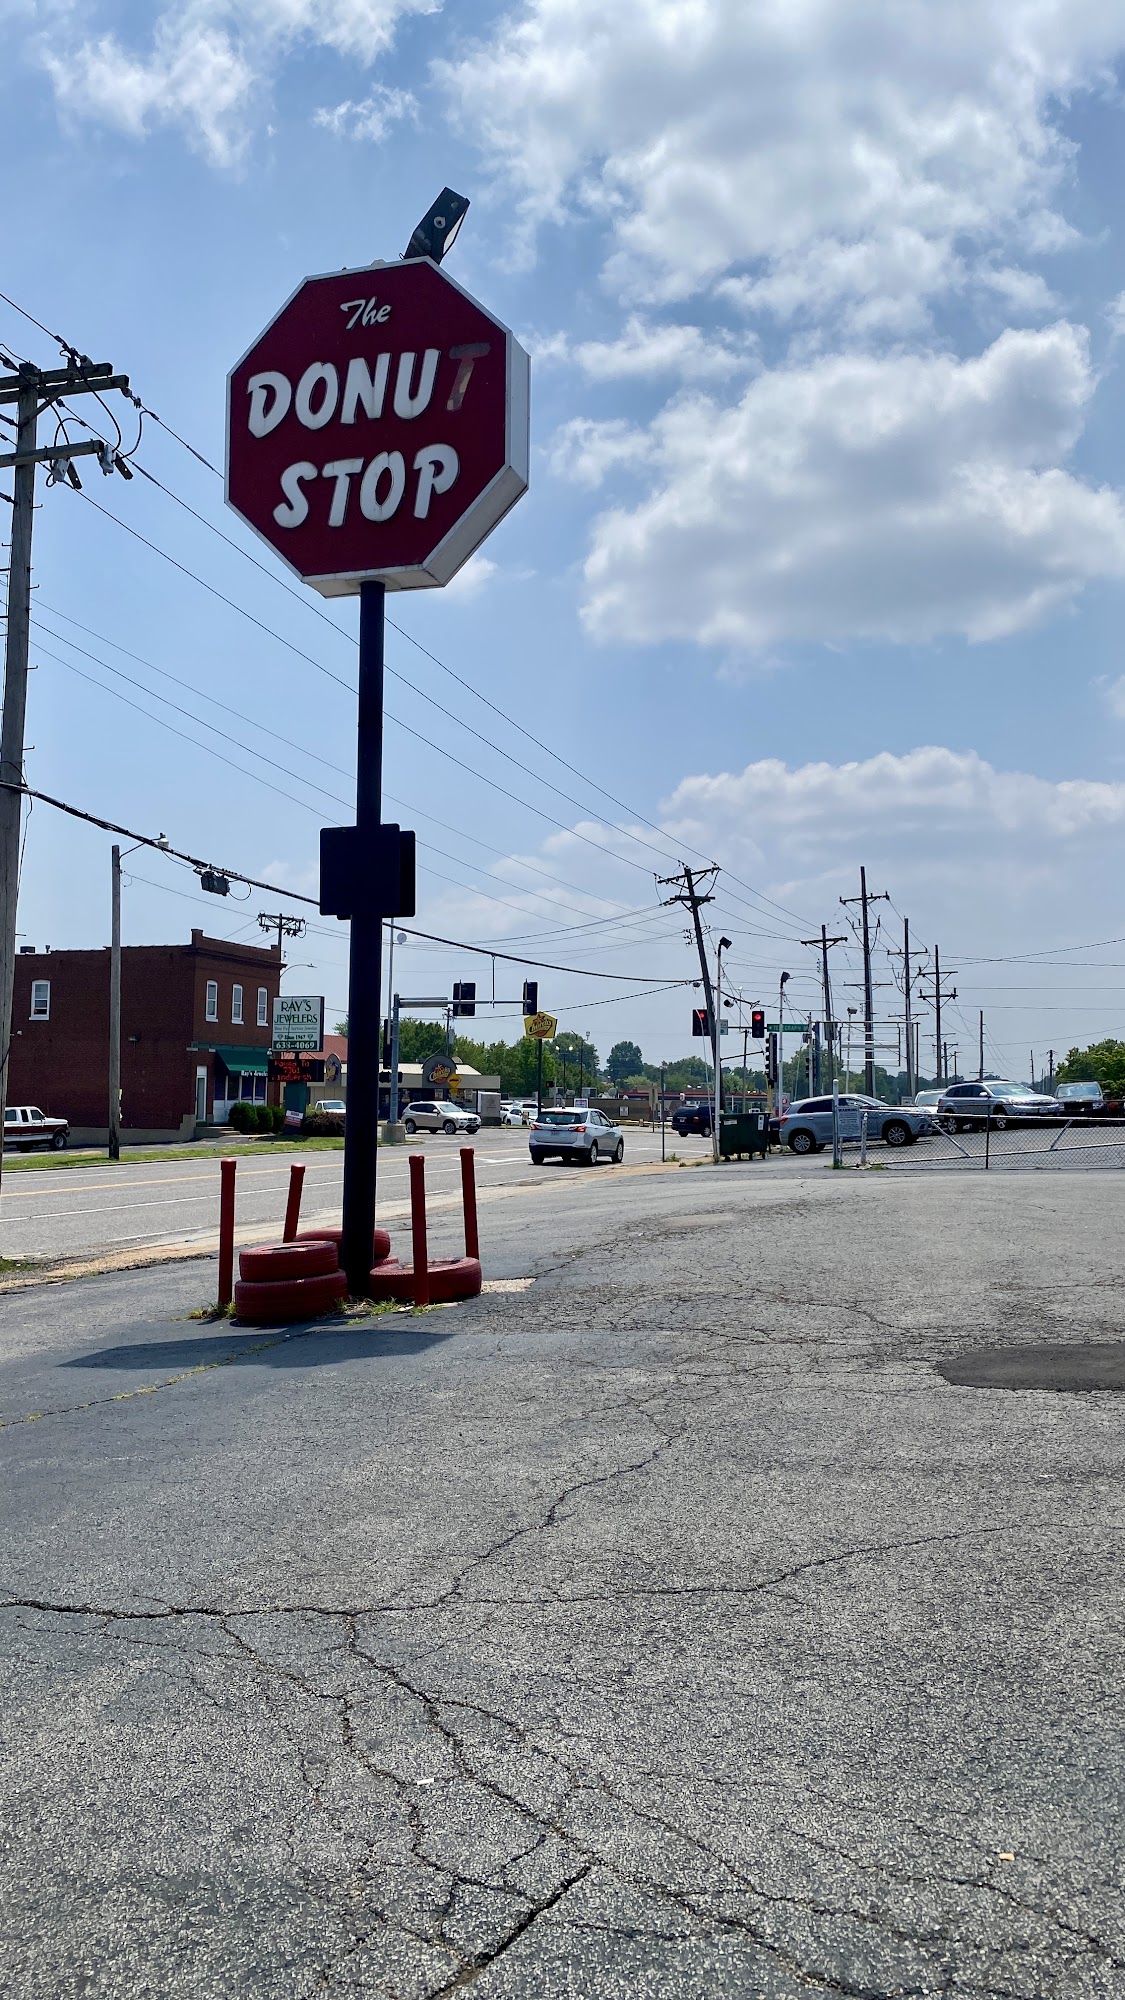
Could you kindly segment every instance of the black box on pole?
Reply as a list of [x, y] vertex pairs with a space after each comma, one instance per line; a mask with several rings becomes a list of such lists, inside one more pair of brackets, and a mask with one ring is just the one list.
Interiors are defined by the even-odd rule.
[[362, 834], [358, 827], [321, 828], [320, 913], [341, 918], [372, 916], [382, 918], [414, 916], [416, 909], [416, 877], [415, 834], [392, 824], [381, 824]]

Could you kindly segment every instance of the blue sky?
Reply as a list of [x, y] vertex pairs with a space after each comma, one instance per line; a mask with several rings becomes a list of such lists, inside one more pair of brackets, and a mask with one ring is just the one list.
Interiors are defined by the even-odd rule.
[[[816, 991], [815, 955], [800, 944], [867, 877], [889, 893], [880, 942], [899, 943], [899, 912], [958, 974], [949, 1025], [965, 1059], [983, 1005], [990, 1067], [1023, 1075], [1035, 1053], [1125, 1029], [1120, 983], [1125, 933], [1119, 855], [1125, 812], [1121, 339], [1125, 297], [1119, 206], [1125, 6], [1048, 0], [790, 0], [786, 3], [533, 0], [499, 11], [368, 0], [204, 0], [165, 9], [0, 3], [6, 46], [0, 112], [6, 214], [0, 290], [92, 356], [127, 370], [146, 405], [220, 466], [225, 372], [303, 274], [396, 254], [444, 181], [474, 202], [449, 268], [517, 330], [533, 354], [532, 490], [453, 587], [400, 599], [391, 615], [470, 689], [392, 632], [388, 708], [448, 755], [387, 724], [386, 807], [424, 840], [420, 927], [577, 966], [669, 980], [693, 973], [677, 913], [661, 910], [653, 879], [696, 851], [722, 863], [714, 917], [747, 1003], [773, 992], [783, 968], [802, 1007]], [[152, 484], [94, 475], [84, 491], [268, 627], [253, 624], [72, 493], [40, 487], [28, 768], [32, 783], [183, 847], [303, 891], [314, 889], [318, 824], [348, 818], [354, 717], [348, 694], [356, 607], [299, 602]], [[20, 913], [28, 943], [93, 946], [108, 930], [108, 840], [36, 807], [28, 830]], [[543, 973], [541, 997], [602, 1048], [628, 1034], [656, 1061], [686, 1049], [687, 995], [633, 996], [614, 983]], [[194, 925], [249, 938], [269, 897], [219, 904], [182, 868], [138, 855], [126, 898], [126, 939], [170, 941]], [[219, 480], [149, 419], [137, 461], [238, 546], [270, 560], [223, 506]], [[293, 953], [289, 986], [346, 1002], [346, 933], [322, 919]], [[404, 946], [395, 968], [403, 991], [490, 972], [463, 954]], [[51, 340], [0, 303], [0, 343], [50, 365]], [[843, 949], [833, 962], [843, 1004], [858, 960]]]

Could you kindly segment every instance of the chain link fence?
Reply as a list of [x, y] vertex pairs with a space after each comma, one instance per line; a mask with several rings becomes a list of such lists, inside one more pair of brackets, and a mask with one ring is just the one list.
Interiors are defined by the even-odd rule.
[[904, 1149], [879, 1148], [879, 1164], [915, 1171], [1021, 1171], [1106, 1170], [1125, 1167], [1125, 1118], [1089, 1117], [1057, 1122], [1052, 1119], [1007, 1120], [1002, 1127], [991, 1123], [979, 1130], [957, 1130], [953, 1120], [941, 1119], [939, 1129]]

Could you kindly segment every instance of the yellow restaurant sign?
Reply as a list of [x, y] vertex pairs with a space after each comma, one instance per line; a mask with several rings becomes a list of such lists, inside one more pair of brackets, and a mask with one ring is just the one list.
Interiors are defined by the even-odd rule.
[[557, 1018], [541, 1012], [527, 1017], [524, 1023], [525, 1037], [541, 1040], [551, 1039], [557, 1034]]

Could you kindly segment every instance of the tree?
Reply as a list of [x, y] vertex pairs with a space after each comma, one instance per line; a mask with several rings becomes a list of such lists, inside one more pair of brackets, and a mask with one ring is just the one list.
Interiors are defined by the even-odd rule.
[[1083, 1049], [1072, 1048], [1056, 1072], [1056, 1083], [1074, 1082], [1091, 1080], [1099, 1083], [1106, 1094], [1118, 1097], [1125, 1093], [1125, 1042], [1109, 1038]]
[[428, 1055], [445, 1052], [447, 1048], [446, 1030], [443, 1024], [437, 1021], [424, 1021], [409, 1017], [399, 1017], [399, 1063], [414, 1063], [423, 1061]]
[[610, 1079], [619, 1086], [629, 1077], [639, 1075], [643, 1067], [643, 1057], [641, 1049], [635, 1042], [624, 1040], [612, 1046], [607, 1062], [607, 1069]]
[[557, 1073], [561, 1083], [565, 1068], [566, 1089], [576, 1088], [581, 1080], [587, 1087], [596, 1082], [599, 1074], [598, 1054], [595, 1046], [573, 1031], [563, 1031], [547, 1047], [554, 1054]]

